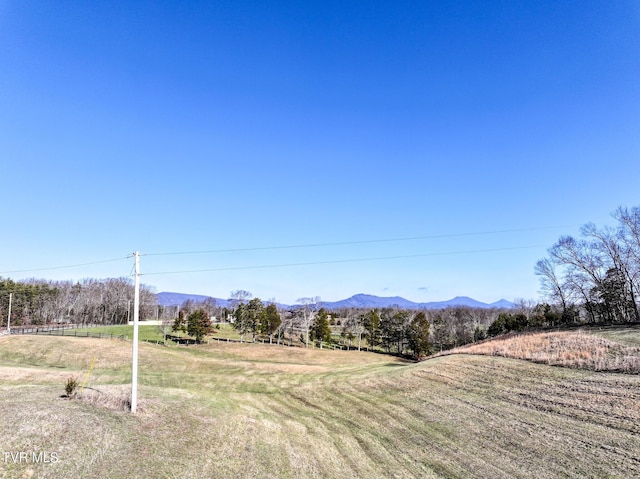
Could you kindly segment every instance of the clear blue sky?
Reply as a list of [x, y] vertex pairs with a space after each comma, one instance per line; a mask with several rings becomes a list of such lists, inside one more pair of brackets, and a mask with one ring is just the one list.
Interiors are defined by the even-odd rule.
[[[615, 207], [640, 205], [640, 3], [636, 1], [510, 1], [442, 2], [430, 1], [152, 2], [0, 1], [0, 190], [3, 202], [0, 241], [0, 276], [14, 278], [80, 279], [128, 276], [132, 269], [132, 259], [65, 269], [23, 271], [121, 258], [140, 250], [142, 274], [208, 269], [218, 271], [146, 275], [141, 280], [155, 289], [227, 297], [232, 289], [245, 289], [264, 299], [292, 302], [306, 295], [334, 301], [359, 292], [433, 302], [463, 294], [488, 303], [503, 298], [537, 298], [538, 284], [532, 266], [563, 233], [576, 235], [583, 223], [609, 224]], [[150, 254], [351, 242], [417, 237], [422, 239], [170, 256]], [[233, 268], [325, 262], [257, 269]], [[329, 263], [333, 261], [396, 257], [405, 258]]]

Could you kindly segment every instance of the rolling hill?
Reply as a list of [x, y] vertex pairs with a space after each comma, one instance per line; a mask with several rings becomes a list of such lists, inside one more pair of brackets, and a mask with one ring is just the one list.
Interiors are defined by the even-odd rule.
[[[373, 308], [398, 307], [406, 309], [438, 309], [457, 306], [465, 306], [477, 308], [504, 308], [508, 309], [514, 307], [514, 303], [506, 300], [502, 299], [493, 303], [484, 303], [468, 297], [460, 296], [447, 301], [419, 303], [413, 302], [400, 297], [381, 297], [373, 295], [363, 294], [357, 294], [346, 299], [333, 302], [324, 301], [319, 303], [320, 307], [333, 310], [341, 308]], [[159, 304], [163, 306], [174, 306], [179, 305], [188, 300], [199, 302], [212, 297], [201, 295], [187, 294], [171, 292], [161, 292], [156, 294]], [[214, 298], [217, 305], [224, 307], [228, 306], [229, 299]], [[297, 306], [293, 305], [278, 304], [284, 308], [292, 308]]]
[[[0, 401], [3, 405], [0, 439], [7, 453], [56, 453], [56, 462], [6, 462], [0, 465], [0, 477], [83, 478], [123, 477], [238, 478], [320, 477], [483, 478], [501, 479], [526, 478], [640, 477], [638, 425], [640, 421], [640, 379], [637, 375], [606, 373], [556, 367], [494, 356], [454, 355], [413, 363], [374, 353], [318, 350], [254, 344], [215, 343], [194, 347], [140, 344], [139, 412], [134, 416], [121, 409], [130, 377], [131, 344], [120, 340], [42, 336], [7, 336], [0, 338]], [[60, 398], [68, 376], [83, 378], [94, 364], [81, 400]]]

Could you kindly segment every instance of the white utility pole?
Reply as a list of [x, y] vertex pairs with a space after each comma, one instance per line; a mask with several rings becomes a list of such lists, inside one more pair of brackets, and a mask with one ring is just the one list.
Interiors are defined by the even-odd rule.
[[12, 297], [12, 293], [9, 293], [9, 301], [8, 310], [7, 327], [7, 331], [10, 335], [10, 323], [11, 313]]
[[135, 414], [137, 407], [137, 387], [138, 365], [138, 343], [139, 309], [139, 291], [140, 287], [139, 282], [139, 252], [134, 252], [135, 264], [134, 296], [134, 314], [133, 335], [132, 358], [132, 377], [131, 400], [131, 412]]

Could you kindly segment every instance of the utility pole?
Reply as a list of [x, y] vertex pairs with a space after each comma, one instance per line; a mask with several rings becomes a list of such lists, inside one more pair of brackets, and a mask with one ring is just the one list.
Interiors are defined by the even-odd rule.
[[135, 264], [134, 296], [134, 314], [132, 355], [132, 377], [131, 400], [131, 412], [135, 414], [137, 407], [137, 387], [138, 365], [138, 337], [139, 315], [139, 291], [140, 287], [139, 282], [139, 277], [140, 273], [139, 268], [139, 252], [134, 252]]
[[14, 293], [9, 293], [9, 301], [8, 310], [7, 327], [7, 331], [10, 335], [10, 324], [11, 312], [12, 298], [12, 294]]

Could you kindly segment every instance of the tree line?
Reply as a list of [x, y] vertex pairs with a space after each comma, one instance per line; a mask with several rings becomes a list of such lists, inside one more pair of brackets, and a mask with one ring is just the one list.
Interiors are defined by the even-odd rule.
[[639, 298], [640, 284], [640, 207], [619, 207], [612, 215], [617, 222], [615, 226], [597, 226], [590, 222], [581, 228], [580, 237], [562, 236], [548, 251], [548, 256], [538, 261], [535, 266], [535, 272], [540, 278], [542, 294], [549, 304], [546, 323], [552, 325], [580, 323], [605, 323], [609, 324], [635, 322], [640, 322]]
[[[212, 297], [201, 301], [188, 300], [179, 306], [159, 306], [151, 288], [141, 284], [141, 319], [163, 319], [169, 326], [163, 330], [183, 331], [198, 341], [213, 331], [211, 319], [230, 322], [243, 339], [254, 341], [259, 337], [272, 343], [292, 345], [325, 347], [333, 345], [356, 349], [366, 348], [388, 353], [419, 357], [434, 351], [447, 349], [484, 338], [488, 329], [501, 310], [464, 307], [451, 307], [440, 310], [409, 310], [396, 307], [370, 309], [364, 308], [343, 308], [334, 311], [320, 308], [320, 297], [299, 298], [297, 307], [280, 309], [274, 301], [264, 301], [243, 290], [232, 291], [227, 306], [219, 306]], [[133, 317], [134, 286], [129, 278], [87, 279], [78, 282], [38, 280], [16, 281], [0, 278], [0, 324], [6, 327], [10, 292], [11, 296], [11, 322], [12, 326], [58, 323], [89, 324], [124, 324]]]
[[[231, 293], [229, 300], [229, 307], [224, 309], [224, 314], [242, 337], [255, 341], [258, 336], [278, 344], [324, 347], [334, 345], [356, 349], [366, 348], [388, 353], [417, 357], [427, 355], [433, 351], [447, 349], [484, 338], [488, 328], [502, 310], [473, 308], [461, 306], [435, 310], [411, 310], [398, 307], [378, 308], [342, 308], [335, 310], [328, 310], [320, 306], [320, 297], [298, 298], [298, 306], [288, 309], [279, 309], [273, 301], [264, 303], [260, 298], [253, 298], [249, 291], [239, 290]], [[522, 303], [525, 309], [529, 304]]]
[[[87, 279], [78, 282], [66, 281], [54, 281], [33, 279], [17, 282], [10, 279], [0, 278], [0, 324], [6, 327], [9, 310], [9, 298], [11, 298], [11, 315], [10, 322], [12, 326], [27, 325], [37, 325], [53, 323], [96, 324], [125, 324], [133, 315], [134, 285], [129, 278]], [[141, 317], [151, 317], [156, 309], [157, 302], [151, 288], [141, 285], [140, 292]]]

